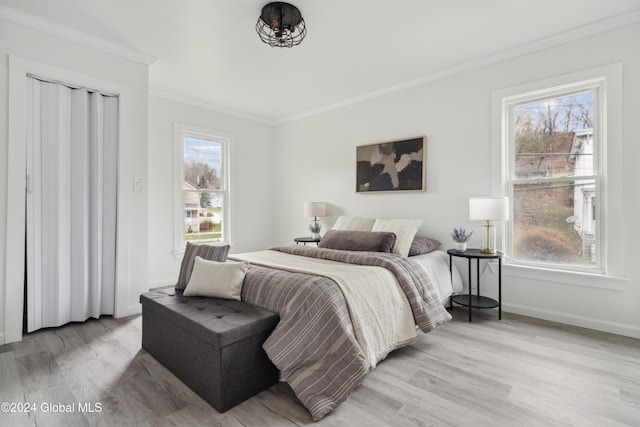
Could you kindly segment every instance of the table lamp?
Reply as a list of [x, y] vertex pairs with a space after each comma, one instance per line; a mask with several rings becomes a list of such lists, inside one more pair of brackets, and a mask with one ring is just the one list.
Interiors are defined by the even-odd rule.
[[480, 252], [487, 254], [497, 254], [495, 226], [490, 221], [503, 221], [509, 219], [509, 206], [508, 197], [495, 197], [485, 196], [483, 197], [471, 197], [469, 200], [469, 219], [487, 221], [482, 225], [481, 234], [481, 247]]
[[318, 222], [318, 217], [322, 217], [326, 216], [326, 204], [323, 202], [304, 202], [304, 216], [308, 218], [313, 218], [312, 222], [309, 226], [309, 230], [313, 233], [313, 237], [319, 238], [320, 226]]

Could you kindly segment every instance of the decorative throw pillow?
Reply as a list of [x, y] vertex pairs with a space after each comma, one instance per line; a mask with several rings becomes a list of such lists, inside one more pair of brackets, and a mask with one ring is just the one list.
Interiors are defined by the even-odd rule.
[[366, 231], [372, 231], [373, 224], [375, 223], [375, 218], [366, 218], [354, 216], [340, 216], [335, 223], [332, 228], [334, 230], [343, 230]]
[[422, 236], [415, 236], [410, 248], [408, 256], [414, 256], [428, 253], [438, 248], [441, 244], [440, 242], [434, 239], [428, 237]]
[[395, 234], [390, 232], [377, 232], [365, 231], [343, 230], [332, 230], [326, 232], [319, 243], [317, 247], [324, 248], [353, 251], [391, 252], [396, 239]]
[[187, 242], [181, 266], [178, 280], [175, 286], [175, 289], [184, 289], [189, 281], [191, 276], [196, 255], [206, 260], [223, 262], [226, 261], [230, 246], [231, 245], [198, 245]]
[[247, 263], [241, 262], [226, 262], [208, 261], [196, 255], [191, 277], [183, 293], [184, 296], [194, 296], [213, 297], [234, 300], [241, 300], [241, 295], [242, 287], [247, 269]]
[[408, 256], [411, 245], [420, 225], [424, 221], [420, 219], [416, 220], [394, 219], [388, 220], [376, 219], [371, 231], [381, 231], [392, 232], [396, 235], [396, 239], [393, 250], [392, 252], [400, 255], [404, 257]]

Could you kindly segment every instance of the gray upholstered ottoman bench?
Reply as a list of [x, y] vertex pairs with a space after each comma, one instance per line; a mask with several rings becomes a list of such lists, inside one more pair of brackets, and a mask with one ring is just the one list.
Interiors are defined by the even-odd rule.
[[276, 325], [279, 319], [278, 315], [270, 311], [242, 302], [214, 298], [184, 297], [181, 290], [163, 289], [141, 294], [143, 324], [142, 347], [183, 382], [217, 410], [223, 412], [276, 383], [278, 379], [278, 370], [269, 360], [262, 345]]

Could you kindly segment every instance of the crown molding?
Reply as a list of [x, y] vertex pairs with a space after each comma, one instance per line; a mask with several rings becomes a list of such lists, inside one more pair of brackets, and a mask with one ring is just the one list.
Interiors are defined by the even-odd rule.
[[202, 101], [174, 94], [154, 88], [149, 88], [149, 95], [184, 104], [200, 108], [206, 110], [239, 118], [271, 126], [275, 125], [274, 121], [229, 109], [218, 106]]
[[148, 66], [154, 63], [157, 58], [140, 52], [134, 49], [106, 40], [42, 18], [4, 6], [0, 5], [0, 19], [33, 29], [80, 44], [136, 62], [141, 63]]
[[[159, 97], [216, 112], [272, 126], [284, 124], [336, 110], [448, 77], [527, 54], [634, 23], [640, 22], [640, 8], [628, 13], [593, 23], [515, 47], [451, 67], [414, 79], [347, 99], [333, 104], [275, 120], [271, 120], [255, 116], [155, 89], [150, 88], [150, 94]], [[157, 58], [127, 47], [15, 9], [0, 4], [0, 19], [37, 30], [146, 65], [153, 65]]]
[[414, 79], [354, 97], [316, 109], [290, 116], [274, 121], [274, 125], [279, 125], [307, 118], [346, 107], [438, 80], [524, 55], [573, 41], [624, 26], [640, 22], [640, 8], [628, 13], [593, 23], [524, 44], [471, 61], [451, 67]]

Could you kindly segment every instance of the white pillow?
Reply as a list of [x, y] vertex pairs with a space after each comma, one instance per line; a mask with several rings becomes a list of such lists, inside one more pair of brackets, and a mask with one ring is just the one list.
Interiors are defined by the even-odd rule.
[[354, 216], [340, 216], [335, 223], [332, 228], [334, 230], [340, 230], [363, 231], [371, 231], [375, 220], [374, 218], [366, 218]]
[[420, 219], [413, 220], [395, 219], [386, 220], [380, 219], [376, 219], [371, 231], [382, 231], [395, 233], [396, 239], [392, 252], [400, 255], [404, 257], [408, 256], [413, 240], [419, 228], [424, 221]]
[[184, 296], [193, 296], [214, 297], [235, 300], [240, 300], [243, 282], [247, 269], [247, 263], [241, 262], [219, 262], [206, 260], [198, 256], [195, 259], [191, 277], [183, 293]]

